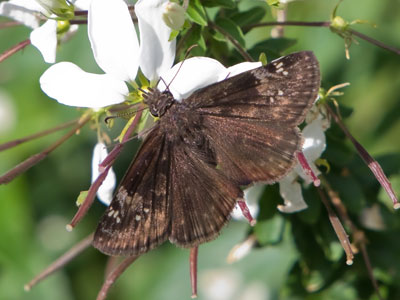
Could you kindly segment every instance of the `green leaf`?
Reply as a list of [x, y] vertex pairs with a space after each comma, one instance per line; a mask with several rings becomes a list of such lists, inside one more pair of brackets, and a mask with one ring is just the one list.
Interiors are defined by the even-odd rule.
[[260, 54], [258, 60], [259, 61], [261, 62], [263, 66], [267, 65], [268, 61], [265, 53], [263, 52], [261, 53]]
[[308, 188], [302, 188], [303, 197], [305, 200], [308, 206], [308, 208], [304, 210], [299, 212], [296, 214], [300, 220], [307, 224], [313, 225], [317, 223], [320, 217], [321, 213], [321, 201], [319, 195], [314, 187], [310, 185]]
[[253, 48], [249, 50], [250, 55], [253, 57], [258, 57], [259, 53], [264, 52], [266, 53], [268, 57], [268, 61], [270, 61], [281, 56], [283, 52], [287, 50], [290, 47], [296, 44], [297, 40], [296, 39], [282, 38], [271, 38], [267, 40], [259, 43], [253, 46]]
[[267, 4], [274, 7], [279, 7], [280, 1], [281, 0], [266, 0]]
[[168, 41], [172, 41], [173, 40], [178, 36], [180, 31], [176, 30], [172, 30]]
[[258, 6], [243, 12], [237, 12], [231, 15], [230, 19], [234, 22], [241, 28], [244, 26], [253, 24], [257, 23], [262, 20], [262, 18], [266, 15], [266, 11], [264, 7]]
[[194, 0], [189, 2], [189, 5], [187, 11], [188, 17], [191, 21], [196, 23], [202, 26], [206, 26], [208, 22], [207, 21], [206, 13], [204, 8], [201, 3], [200, 0]]
[[88, 194], [88, 191], [81, 191], [76, 201], [76, 203], [78, 207], [83, 203], [86, 198]]
[[275, 244], [281, 241], [285, 223], [284, 219], [281, 214], [276, 214], [273, 218], [259, 222], [255, 225], [254, 231], [258, 242], [262, 245], [271, 244]]
[[239, 26], [231, 20], [226, 18], [219, 18], [216, 20], [216, 24], [232, 36], [241, 46], [245, 47], [245, 41], [243, 33]]
[[233, 0], [203, 0], [202, 3], [205, 7], [214, 7], [218, 6], [220, 7], [232, 9], [236, 7], [236, 2]]
[[356, 181], [353, 176], [350, 175], [346, 176], [338, 175], [331, 173], [326, 175], [328, 180], [332, 186], [333, 189], [338, 192], [339, 196], [348, 210], [348, 211], [353, 213], [358, 214], [366, 204], [366, 201], [362, 187], [359, 182]]
[[206, 48], [206, 44], [204, 38], [202, 34], [202, 27], [196, 24], [194, 24], [192, 29], [190, 33], [187, 37], [186, 45], [191, 46], [196, 44], [200, 47], [195, 47], [191, 52], [191, 54], [196, 56], [203, 55], [205, 54]]
[[224, 35], [223, 35], [219, 32], [217, 31], [215, 31], [211, 33], [212, 37], [217, 41], [221, 42], [225, 42], [227, 41]]

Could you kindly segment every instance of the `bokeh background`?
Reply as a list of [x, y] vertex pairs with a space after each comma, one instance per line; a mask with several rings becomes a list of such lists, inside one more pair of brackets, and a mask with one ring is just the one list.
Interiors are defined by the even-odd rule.
[[[103, 281], [106, 257], [93, 248], [88, 249], [64, 268], [44, 281], [27, 293], [23, 289], [23, 285], [65, 251], [93, 231], [104, 209], [103, 205], [96, 201], [86, 217], [70, 234], [64, 229], [76, 211], [75, 200], [81, 190], [86, 190], [90, 186], [92, 148], [96, 142], [96, 132], [86, 127], [39, 164], [7, 185], [0, 186], [0, 299], [94, 299]], [[230, 299], [235, 300], [260, 299], [375, 299], [361, 255], [356, 255], [354, 266], [346, 266], [342, 251], [330, 226], [326, 213], [311, 188], [304, 193], [310, 207], [308, 211], [290, 216], [279, 213], [275, 208], [279, 201], [276, 187], [269, 187], [260, 199], [261, 212], [257, 234], [264, 237], [261, 245], [240, 261], [231, 265], [226, 262], [227, 254], [233, 246], [244, 240], [250, 229], [245, 222], [233, 221], [224, 229], [218, 239], [199, 248], [199, 299]], [[338, 102], [353, 110], [346, 123], [353, 134], [375, 158], [379, 160], [397, 187], [400, 182], [400, 121], [400, 57], [363, 41], [350, 47], [351, 60], [344, 58], [344, 41], [326, 28], [286, 27], [285, 37], [297, 39], [297, 44], [289, 48], [286, 53], [302, 50], [313, 50], [320, 62], [324, 88], [344, 82], [351, 82]], [[353, 219], [367, 234], [369, 241], [368, 248], [382, 292], [389, 299], [400, 299], [399, 283], [400, 247], [399, 243], [400, 217], [388, 207], [386, 197], [348, 143], [330, 145], [328, 139], [328, 151], [325, 157], [335, 166], [347, 165], [351, 170], [356, 169], [358, 177], [352, 179], [331, 175], [333, 186], [340, 191]], [[39, 77], [48, 67], [35, 47], [30, 46], [0, 64], [0, 143], [41, 131], [78, 117], [81, 113], [74, 108], [62, 106], [42, 93], [38, 81]], [[167, 243], [137, 260], [118, 281], [112, 290], [109, 299], [190, 299], [189, 252]], [[368, 25], [355, 25], [355, 29], [388, 44], [400, 47], [400, 0], [347, 0], [341, 4], [338, 14], [348, 20], [363, 19], [379, 25], [376, 29]], [[94, 61], [84, 24], [73, 39], [59, 48], [57, 61], [72, 61], [87, 71], [102, 73]], [[327, 21], [337, 1], [328, 0], [306, 0], [290, 3], [287, 20], [316, 21]], [[56, 133], [0, 153], [0, 173], [3, 173], [31, 155], [40, 151], [60, 137], [63, 133]], [[30, 29], [20, 26], [0, 30], [0, 53], [29, 37]], [[114, 166], [120, 179], [139, 145], [132, 141]], [[269, 35], [271, 27], [263, 27], [246, 33], [246, 45], [248, 49]], [[239, 1], [240, 10], [262, 5], [262, 1]], [[318, 267], [308, 269], [303, 266], [314, 257]], [[274, 20], [269, 10], [264, 21]], [[121, 127], [125, 121], [117, 121], [116, 129]], [[372, 225], [365, 224], [365, 214]], [[116, 136], [116, 130], [110, 132], [110, 136]]]

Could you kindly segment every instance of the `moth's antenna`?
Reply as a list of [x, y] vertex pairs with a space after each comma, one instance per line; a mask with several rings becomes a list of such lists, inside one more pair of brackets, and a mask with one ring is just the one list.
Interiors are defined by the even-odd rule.
[[169, 88], [169, 87], [175, 79], [182, 67], [184, 62], [185, 62], [190, 53], [192, 49], [198, 46], [196, 43], [195, 45], [193, 45], [187, 49], [185, 56], [176, 73], [169, 83], [170, 84], [166, 84], [166, 83], [163, 78], [160, 77], [160, 80], [162, 80], [166, 87], [166, 90], [170, 91]]

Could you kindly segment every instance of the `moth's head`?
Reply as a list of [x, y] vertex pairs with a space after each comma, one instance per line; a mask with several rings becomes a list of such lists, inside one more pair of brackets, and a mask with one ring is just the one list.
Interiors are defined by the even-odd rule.
[[162, 92], [157, 89], [155, 89], [149, 88], [148, 92], [144, 93], [143, 98], [144, 96], [144, 103], [148, 105], [151, 114], [156, 117], [161, 117], [167, 110], [172, 104], [174, 102], [174, 98], [170, 91], [166, 90]]

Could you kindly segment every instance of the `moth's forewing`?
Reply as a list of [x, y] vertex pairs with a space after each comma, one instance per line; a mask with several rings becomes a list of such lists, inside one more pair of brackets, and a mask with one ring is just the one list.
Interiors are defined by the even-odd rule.
[[317, 98], [320, 82], [320, 75], [318, 62], [312, 52], [299, 52], [281, 58], [265, 66], [238, 75], [200, 90], [187, 99], [187, 104], [203, 117], [203, 132], [215, 153], [217, 162], [226, 176], [239, 184], [244, 185], [259, 181], [270, 183], [277, 181], [287, 174], [295, 164], [295, 153], [301, 149], [302, 139], [296, 126], [304, 120], [307, 112]]
[[157, 124], [154, 129], [148, 134], [134, 160], [128, 169], [118, 188], [110, 205], [105, 212], [99, 224], [94, 237], [93, 246], [108, 255], [135, 255], [146, 252], [158, 246], [168, 238], [171, 228], [171, 200], [167, 193], [169, 185], [168, 181], [170, 170], [170, 152], [164, 135]]
[[306, 51], [288, 55], [278, 59], [266, 65], [237, 75], [220, 82], [213, 84], [195, 92], [185, 102], [189, 106], [203, 115], [210, 115], [266, 123], [278, 126], [290, 126], [299, 125], [304, 119], [307, 112], [317, 98], [320, 85], [320, 74], [318, 61], [312, 52]]

